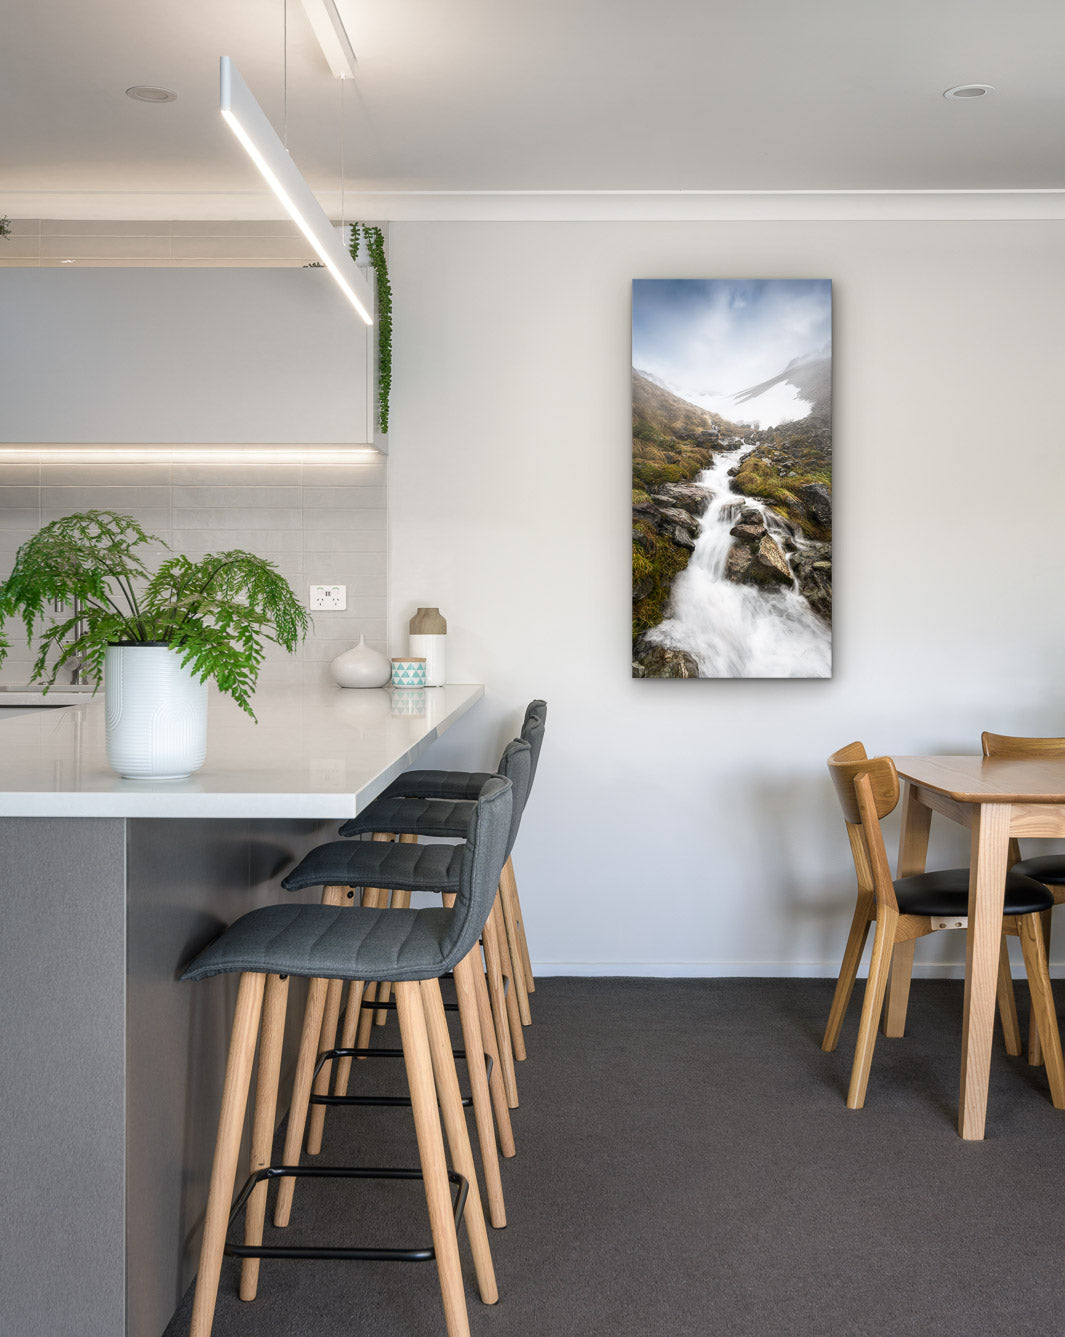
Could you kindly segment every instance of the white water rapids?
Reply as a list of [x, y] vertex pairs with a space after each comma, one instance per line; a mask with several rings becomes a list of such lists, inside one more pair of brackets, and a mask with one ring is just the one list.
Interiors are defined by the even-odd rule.
[[778, 515], [758, 500], [733, 493], [728, 471], [754, 448], [754, 443], [742, 442], [732, 451], [718, 453], [712, 465], [693, 481], [712, 492], [688, 566], [675, 578], [670, 595], [670, 616], [648, 634], [648, 641], [689, 653], [696, 660], [701, 678], [822, 678], [831, 676], [831, 633], [794, 584], [791, 589], [739, 584], [725, 578], [726, 559], [733, 542], [730, 532], [745, 507], [760, 511], [768, 531], [779, 542], [790, 536], [801, 550], [805, 543], [801, 535], [792, 534]]

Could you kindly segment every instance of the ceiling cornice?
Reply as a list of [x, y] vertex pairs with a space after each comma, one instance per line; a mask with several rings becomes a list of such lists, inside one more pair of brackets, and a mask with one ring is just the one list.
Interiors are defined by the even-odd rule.
[[[430, 191], [344, 192], [345, 217], [398, 221], [935, 221], [1065, 220], [1065, 188], [1020, 190], [874, 191], [506, 191], [460, 192]], [[277, 202], [263, 192], [62, 192], [9, 190], [4, 193], [4, 209], [12, 218], [97, 219], [267, 220], [279, 217]], [[329, 216], [340, 218], [341, 202], [339, 191], [320, 191], [315, 196]]]

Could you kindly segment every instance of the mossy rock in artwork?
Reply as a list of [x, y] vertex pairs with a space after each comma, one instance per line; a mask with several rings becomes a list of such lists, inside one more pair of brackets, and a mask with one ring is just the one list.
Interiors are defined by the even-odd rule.
[[634, 522], [633, 563], [633, 614], [632, 623], [634, 639], [660, 624], [666, 615], [670, 593], [674, 579], [687, 565], [690, 555], [689, 550], [656, 533], [653, 527], [644, 520], [638, 519]]

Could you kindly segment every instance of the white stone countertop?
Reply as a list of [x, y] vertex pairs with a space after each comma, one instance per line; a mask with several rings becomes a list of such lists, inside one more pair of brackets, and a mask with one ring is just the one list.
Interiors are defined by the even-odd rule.
[[[64, 709], [37, 709], [0, 721], [0, 817], [348, 818], [360, 810], [484, 695], [481, 685], [452, 685], [393, 695], [392, 689], [346, 689], [330, 686], [260, 690], [252, 699], [258, 723], [212, 689], [209, 704], [207, 759], [202, 769], [186, 780], [155, 782], [124, 779], [111, 770], [105, 756], [103, 695]], [[400, 713], [419, 707], [424, 697], [424, 713]]]

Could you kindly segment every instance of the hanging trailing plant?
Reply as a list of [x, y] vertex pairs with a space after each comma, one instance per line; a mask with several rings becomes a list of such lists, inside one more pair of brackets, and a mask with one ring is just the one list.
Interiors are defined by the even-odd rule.
[[353, 259], [357, 258], [360, 236], [364, 239], [376, 282], [377, 306], [378, 417], [378, 428], [383, 434], [388, 432], [390, 391], [392, 376], [392, 298], [382, 228], [359, 223], [353, 223], [351, 228], [350, 251]]

